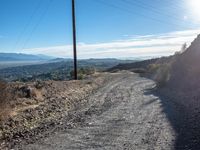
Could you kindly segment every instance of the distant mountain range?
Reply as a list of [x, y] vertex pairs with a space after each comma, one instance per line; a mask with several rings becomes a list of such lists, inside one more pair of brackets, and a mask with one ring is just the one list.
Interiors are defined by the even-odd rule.
[[43, 55], [33, 55], [29, 54], [17, 53], [0, 53], [0, 61], [42, 61], [54, 59], [54, 58], [49, 56]]

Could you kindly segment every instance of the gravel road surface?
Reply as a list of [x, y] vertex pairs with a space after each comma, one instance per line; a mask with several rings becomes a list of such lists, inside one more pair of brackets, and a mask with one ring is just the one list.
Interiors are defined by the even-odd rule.
[[[57, 130], [47, 137], [28, 145], [22, 145], [21, 149], [30, 150], [80, 150], [129, 150], [164, 150], [173, 149], [174, 142], [176, 136], [172, 126], [163, 110], [162, 103], [159, 98], [147, 92], [154, 87], [155, 83], [151, 80], [140, 77], [136, 74], [128, 72], [122, 72], [114, 76], [110, 82], [89, 97], [87, 99], [87, 105], [83, 104], [71, 113], [76, 114], [73, 116], [80, 116], [77, 120], [80, 123], [75, 127], [69, 128], [65, 128], [61, 130]], [[64, 128], [65, 124], [62, 125]]]

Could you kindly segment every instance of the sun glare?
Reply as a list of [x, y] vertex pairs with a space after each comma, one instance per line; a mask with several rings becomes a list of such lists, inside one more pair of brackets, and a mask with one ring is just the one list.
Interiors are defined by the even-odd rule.
[[193, 17], [197, 19], [195, 20], [198, 20], [199, 22], [200, 18], [199, 20], [200, 14], [200, 0], [187, 0], [187, 4], [192, 13]]

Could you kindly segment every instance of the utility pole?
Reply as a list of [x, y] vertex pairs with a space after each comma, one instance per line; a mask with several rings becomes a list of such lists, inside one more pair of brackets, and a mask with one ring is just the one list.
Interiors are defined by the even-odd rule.
[[73, 46], [74, 60], [74, 79], [77, 80], [77, 55], [76, 40], [76, 27], [75, 12], [75, 0], [72, 0], [72, 18], [73, 32]]

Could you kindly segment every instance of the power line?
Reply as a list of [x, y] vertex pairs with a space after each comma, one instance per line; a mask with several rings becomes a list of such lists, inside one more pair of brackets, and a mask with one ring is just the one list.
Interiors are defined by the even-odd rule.
[[[130, 2], [135, 2], [140, 4], [143, 5], [143, 6], [148, 8], [148, 7], [154, 11], [165, 15], [179, 20], [184, 21], [182, 20], [178, 17], [177, 18], [177, 13], [175, 15], [174, 13], [170, 15], [170, 14], [164, 12], [164, 10], [160, 9], [160, 10], [159, 12], [159, 8], [149, 4], [150, 3], [144, 3], [143, 1], [135, 0]], [[191, 15], [191, 12], [188, 12], [186, 8], [183, 7], [183, 5], [179, 5], [176, 3], [172, 2], [172, 1], [166, 1], [170, 3], [171, 2], [171, 3], [170, 7], [171, 6], [170, 10], [174, 10], [175, 9], [177, 11], [177, 9], [181, 9], [182, 10], [187, 11], [187, 13]], [[184, 2], [182, 1], [181, 3], [183, 4]], [[168, 9], [169, 7], [169, 5], [167, 5]], [[123, 0], [126, 1], [128, 0]]]
[[[167, 13], [165, 13], [165, 11], [157, 9], [157, 7], [155, 7], [146, 3], [142, 2], [144, 1], [134, 0], [135, 1], [121, 0], [125, 3], [126, 2], [134, 6], [137, 6], [141, 8], [150, 12], [152, 12], [156, 14], [157, 15], [168, 17], [170, 19], [174, 19], [172, 20], [178, 21], [182, 23], [186, 23], [185, 22], [183, 19], [185, 18], [180, 19], [180, 17], [177, 17], [177, 13], [176, 15], [172, 15]], [[186, 24], [193, 25], [195, 24], [189, 23]], [[172, 23], [174, 24], [178, 25], [176, 23]], [[179, 24], [178, 26], [180, 26]]]
[[[185, 0], [180, 0], [172, 1], [166, 0], [168, 1], [166, 1], [168, 5], [164, 8], [170, 8], [168, 9], [177, 11], [178, 9], [184, 11], [185, 14], [186, 12], [186, 15], [191, 16], [193, 15], [192, 12], [188, 11], [188, 9], [184, 6], [187, 6], [188, 5]], [[164, 2], [162, 1], [158, 0], [154, 0], [158, 2]], [[173, 14], [176, 18], [177, 13], [174, 13]], [[179, 3], [176, 2], [178, 1]]]
[[37, 23], [34, 25], [29, 35], [25, 41], [22, 47], [22, 50], [25, 49], [25, 48], [27, 44], [31, 39], [34, 33], [44, 18], [48, 11], [53, 1], [54, 0], [49, 0], [48, 4], [46, 8], [42, 13], [39, 18]]
[[30, 25], [33, 19], [33, 18], [41, 6], [42, 2], [42, 0], [39, 0], [37, 4], [30, 17], [28, 21], [25, 25], [21, 32], [20, 33], [15, 44], [14, 49], [15, 51], [17, 47], [22, 38], [25, 33], [27, 29]]
[[[183, 0], [179, 0], [173, 1], [166, 0], [167, 3], [172, 5], [170, 5], [170, 6], [175, 9], [178, 9], [176, 8], [181, 9], [186, 9], [183, 7], [184, 6], [179, 4], [183, 4], [186, 2]], [[164, 1], [156, 0], [154, 1], [162, 2]], [[179, 3], [176, 2], [178, 1]]]
[[[153, 6], [147, 4], [141, 1], [135, 0], [133, 1], [123, 0], [123, 2], [126, 2], [135, 6], [136, 5], [139, 7], [152, 12], [159, 15], [163, 15], [169, 17], [169, 18], [173, 18], [177, 20], [179, 20], [181, 19], [173, 15], [167, 14], [169, 13], [164, 13], [163, 11], [159, 11], [158, 9]], [[181, 21], [183, 21], [182, 19]]]
[[140, 16], [147, 19], [163, 24], [170, 26], [174, 26], [173, 27], [175, 26], [184, 27], [178, 24], [172, 23], [170, 23], [164, 20], [161, 20], [157, 18], [152, 17], [136, 12], [131, 9], [127, 9], [127, 7], [125, 8], [120, 6], [123, 6], [121, 5], [116, 5], [116, 2], [115, 4], [111, 3], [107, 3], [109, 2], [107, 0], [106, 2], [102, 0], [98, 0], [94, 2], [98, 2], [105, 5], [116, 9], [122, 11], [126, 12], [130, 14]]

